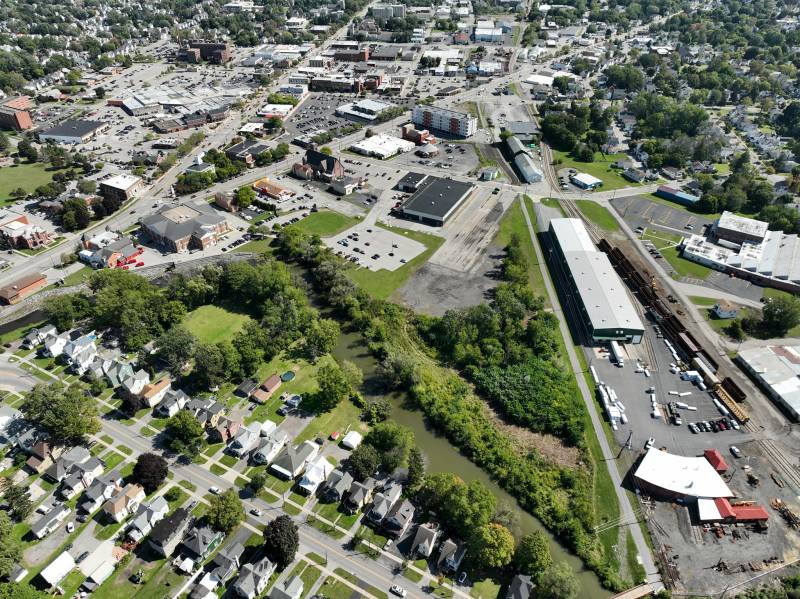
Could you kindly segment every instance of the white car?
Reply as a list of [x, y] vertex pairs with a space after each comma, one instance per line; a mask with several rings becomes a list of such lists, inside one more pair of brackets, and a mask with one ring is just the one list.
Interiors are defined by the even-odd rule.
[[647, 441], [644, 447], [645, 450], [649, 450], [653, 447], [655, 443], [655, 439], [651, 436]]
[[730, 446], [730, 452], [737, 458], [738, 458], [742, 457], [742, 453], [737, 446]]
[[730, 421], [731, 428], [732, 428], [735, 430], [739, 430], [740, 428], [740, 424], [735, 419], [731, 418]]
[[221, 492], [222, 491], [218, 488], [219, 487], [213, 486], [209, 488], [209, 492], [215, 495], [219, 495]]
[[393, 585], [390, 587], [390, 591], [394, 594], [400, 597], [405, 597], [407, 593], [407, 592], [404, 588], [399, 586], [400, 585]]
[[74, 522], [68, 522], [66, 525], [66, 529], [67, 533], [71, 533], [74, 532], [75, 527]]

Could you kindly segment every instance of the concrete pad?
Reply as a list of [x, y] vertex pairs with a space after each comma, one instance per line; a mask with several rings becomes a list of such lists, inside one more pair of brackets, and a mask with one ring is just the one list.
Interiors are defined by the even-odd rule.
[[[364, 223], [360, 223], [343, 232], [330, 238], [323, 239], [324, 244], [345, 258], [356, 257], [359, 265], [374, 271], [383, 269], [393, 271], [399, 268], [405, 263], [400, 260], [408, 262], [424, 252], [426, 248], [424, 244], [375, 225], [370, 226]], [[355, 234], [358, 236], [358, 241], [348, 237]], [[347, 247], [340, 244], [344, 240], [348, 243]], [[355, 248], [361, 249], [361, 253], [356, 253]], [[372, 259], [375, 254], [378, 258]]]

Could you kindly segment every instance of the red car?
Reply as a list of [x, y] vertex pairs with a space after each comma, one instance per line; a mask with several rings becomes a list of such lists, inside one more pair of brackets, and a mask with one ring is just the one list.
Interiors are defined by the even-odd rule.
[[341, 434], [337, 431], [335, 431], [330, 434], [330, 439], [334, 441], [336, 441], [340, 435]]
[[135, 264], [136, 267], [140, 267], [144, 266], [144, 262], [142, 261], [140, 261]]

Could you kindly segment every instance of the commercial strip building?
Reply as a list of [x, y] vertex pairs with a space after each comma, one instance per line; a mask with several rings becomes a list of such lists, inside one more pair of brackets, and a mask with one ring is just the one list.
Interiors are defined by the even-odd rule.
[[378, 134], [366, 138], [350, 146], [350, 150], [363, 155], [386, 159], [407, 152], [411, 151], [416, 147], [414, 142], [402, 139], [386, 134]]
[[381, 114], [390, 109], [397, 108], [395, 104], [368, 99], [363, 99], [357, 101], [344, 104], [340, 106], [336, 109], [336, 114], [343, 117], [371, 122], [379, 118]]
[[7, 304], [16, 304], [37, 291], [47, 284], [47, 279], [42, 273], [34, 273], [20, 278], [4, 287], [0, 288], [0, 301]]
[[448, 220], [470, 195], [475, 187], [471, 184], [432, 176], [426, 176], [416, 185], [416, 190], [406, 202], [399, 208], [398, 213], [406, 218], [433, 226], [442, 226]]
[[43, 142], [52, 141], [56, 143], [71, 144], [78, 144], [85, 143], [107, 128], [107, 124], [99, 121], [77, 120], [68, 120], [42, 131], [38, 133], [38, 139]]
[[439, 107], [420, 105], [415, 105], [412, 111], [412, 123], [429, 130], [436, 130], [463, 137], [469, 137], [475, 134], [477, 130], [477, 118], [467, 113], [455, 111]]
[[723, 272], [727, 272], [760, 285], [778, 288], [795, 293], [800, 292], [800, 240], [796, 234], [786, 234], [780, 231], [769, 231], [767, 222], [738, 216], [726, 210], [710, 229], [706, 236], [692, 235], [682, 241], [683, 257]]
[[779, 407], [795, 421], [800, 421], [800, 346], [767, 346], [740, 350], [736, 358], [737, 362], [747, 374], [751, 376], [771, 400], [775, 402]]
[[644, 327], [624, 285], [604, 252], [599, 251], [592, 242], [581, 220], [570, 218], [551, 219], [549, 230], [553, 248], [551, 258], [559, 281], [568, 287], [566, 291], [573, 299], [585, 327], [594, 342], [614, 340], [640, 344], [644, 331]]

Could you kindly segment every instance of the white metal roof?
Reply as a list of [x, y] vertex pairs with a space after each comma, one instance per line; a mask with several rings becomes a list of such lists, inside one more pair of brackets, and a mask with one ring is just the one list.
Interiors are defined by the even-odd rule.
[[557, 239], [559, 246], [564, 253], [577, 251], [592, 252], [597, 251], [589, 236], [588, 232], [583, 224], [579, 219], [571, 218], [555, 218], [550, 220], [550, 225]]
[[800, 415], [800, 346], [768, 346], [741, 350], [737, 358], [767, 387], [771, 389], [774, 395], [778, 397], [785, 407], [796, 415]]
[[667, 491], [681, 495], [705, 498], [733, 497], [733, 494], [727, 485], [705, 457], [686, 457], [668, 453], [653, 447], [645, 455], [635, 473], [636, 478]]
[[65, 551], [45, 568], [41, 572], [41, 576], [46, 582], [52, 586], [56, 585], [64, 579], [67, 575], [75, 566], [74, 560], [67, 550]]
[[720, 514], [715, 502], [713, 499], [702, 498], [697, 500], [699, 520], [701, 522], [709, 522], [722, 520], [721, 514]]
[[598, 185], [602, 184], [602, 180], [586, 173], [578, 173], [572, 176], [573, 179], [585, 185]]
[[763, 238], [766, 234], [768, 229], [768, 223], [754, 219], [740, 216], [728, 211], [724, 211], [717, 222], [717, 227]]

